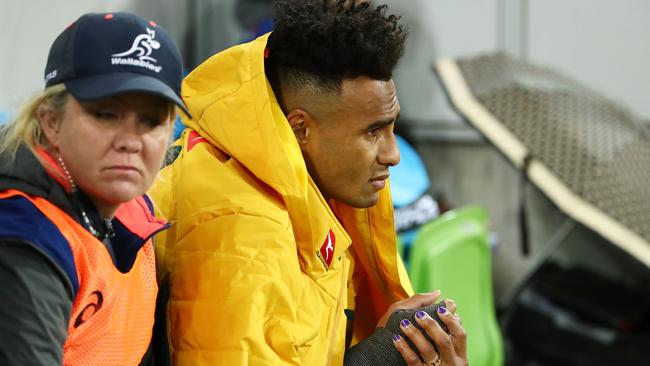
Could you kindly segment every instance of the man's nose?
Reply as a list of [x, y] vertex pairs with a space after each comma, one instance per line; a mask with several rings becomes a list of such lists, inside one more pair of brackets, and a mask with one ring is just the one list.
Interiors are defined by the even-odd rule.
[[398, 164], [400, 160], [400, 154], [396, 138], [393, 132], [389, 131], [385, 140], [384, 144], [379, 153], [378, 159], [380, 164], [390, 166], [394, 166]]

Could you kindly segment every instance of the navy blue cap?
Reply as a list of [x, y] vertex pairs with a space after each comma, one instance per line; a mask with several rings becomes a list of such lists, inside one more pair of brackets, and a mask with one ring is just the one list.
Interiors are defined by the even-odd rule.
[[93, 100], [128, 92], [141, 92], [163, 97], [176, 104], [189, 116], [188, 110], [180, 95], [180, 88], [182, 77], [182, 61], [179, 51], [167, 32], [153, 21], [147, 22], [135, 14], [119, 13], [92, 13], [83, 15], [60, 34], [51, 46], [45, 71], [45, 83], [47, 87], [61, 83], [65, 84], [67, 90], [78, 100]]

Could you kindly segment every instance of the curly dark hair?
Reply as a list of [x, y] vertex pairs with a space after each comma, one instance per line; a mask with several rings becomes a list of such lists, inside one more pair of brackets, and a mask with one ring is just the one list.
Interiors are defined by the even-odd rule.
[[351, 0], [275, 0], [273, 5], [275, 28], [268, 41], [269, 55], [267, 66], [271, 72], [270, 78], [284, 86], [298, 87], [302, 86], [313, 87], [330, 91], [339, 91], [343, 79], [364, 76], [377, 80], [389, 80], [397, 63], [403, 54], [408, 31], [399, 21], [400, 17], [389, 13], [386, 5], [374, 6], [369, 1]]

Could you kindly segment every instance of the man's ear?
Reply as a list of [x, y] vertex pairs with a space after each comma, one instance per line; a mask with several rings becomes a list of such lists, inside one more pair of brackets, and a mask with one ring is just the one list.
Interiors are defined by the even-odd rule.
[[60, 122], [60, 118], [50, 105], [43, 101], [36, 109], [35, 114], [41, 126], [44, 135], [50, 146], [55, 149], [58, 149]]
[[302, 148], [307, 142], [309, 138], [313, 122], [313, 121], [309, 113], [302, 109], [292, 109], [287, 115], [287, 119], [298, 142]]

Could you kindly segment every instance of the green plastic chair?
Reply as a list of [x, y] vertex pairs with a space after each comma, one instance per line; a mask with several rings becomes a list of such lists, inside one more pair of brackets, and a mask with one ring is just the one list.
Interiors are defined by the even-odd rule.
[[448, 212], [422, 227], [415, 238], [410, 256], [409, 273], [415, 292], [427, 292], [437, 289], [442, 290], [442, 297], [454, 299], [457, 303], [457, 312], [461, 317], [467, 336], [467, 345], [469, 366], [502, 366], [504, 362], [504, 352], [503, 341], [496, 318], [492, 289], [490, 252], [487, 239], [487, 214], [482, 207], [470, 206]]

